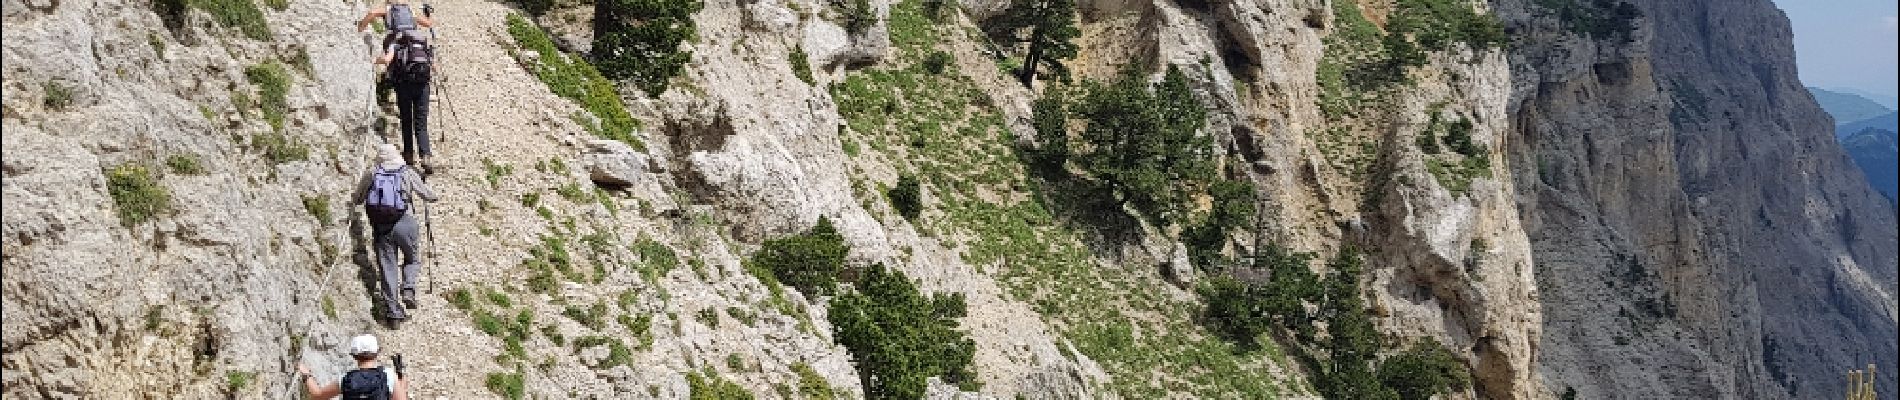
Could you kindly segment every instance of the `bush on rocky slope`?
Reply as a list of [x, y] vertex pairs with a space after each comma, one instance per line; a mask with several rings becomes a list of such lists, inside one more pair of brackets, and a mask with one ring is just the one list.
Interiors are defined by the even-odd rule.
[[974, 383], [975, 375], [969, 368], [976, 345], [958, 329], [957, 319], [965, 316], [966, 306], [962, 293], [924, 295], [904, 273], [878, 265], [868, 269], [855, 286], [856, 292], [845, 293], [831, 300], [829, 319], [835, 331], [835, 339], [853, 354], [868, 399], [922, 399], [927, 377], [942, 377], [946, 382], [967, 386]]
[[590, 56], [599, 66], [601, 74], [608, 79], [630, 82], [649, 96], [657, 97], [664, 92], [669, 81], [683, 71], [684, 67], [693, 57], [690, 51], [680, 49], [681, 43], [692, 40], [697, 34], [692, 15], [705, 6], [700, 0], [598, 0], [594, 4], [593, 27], [595, 36]]
[[844, 260], [849, 248], [828, 218], [821, 217], [816, 225], [805, 233], [771, 240], [764, 243], [759, 251], [755, 253], [750, 261], [752, 267], [769, 271], [771, 275], [759, 277], [764, 280], [769, 277], [774, 282], [791, 286], [810, 296], [830, 293], [834, 289], [838, 276], [844, 271]]
[[106, 171], [108, 193], [113, 201], [122, 224], [129, 227], [145, 222], [172, 211], [172, 200], [169, 193], [150, 170], [142, 165], [129, 163], [118, 166]]

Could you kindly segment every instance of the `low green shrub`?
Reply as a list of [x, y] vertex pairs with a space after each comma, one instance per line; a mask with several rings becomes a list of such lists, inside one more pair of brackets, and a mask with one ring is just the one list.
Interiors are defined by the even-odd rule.
[[687, 377], [689, 388], [689, 400], [754, 400], [754, 395], [735, 383], [725, 379], [708, 369], [703, 375], [699, 372], [688, 372]]
[[231, 371], [226, 374], [229, 392], [235, 392], [245, 389], [256, 377], [256, 372], [244, 371]]
[[949, 53], [942, 51], [933, 51], [926, 56], [922, 62], [922, 66], [927, 73], [934, 74], [942, 74], [950, 64], [954, 61], [952, 57]]
[[788, 56], [791, 67], [796, 77], [808, 85], [815, 84], [815, 79], [809, 63], [809, 55], [803, 50], [802, 45], [795, 45]]
[[327, 227], [333, 224], [332, 215], [330, 211], [329, 202], [326, 195], [319, 194], [312, 196], [302, 196], [302, 203], [308, 214], [318, 221], [321, 226]]
[[42, 84], [44, 95], [42, 105], [48, 109], [55, 111], [63, 111], [70, 107], [74, 101], [75, 93], [73, 89], [65, 85], [55, 82], [48, 81]]
[[1448, 350], [1434, 339], [1428, 338], [1415, 343], [1404, 351], [1389, 357], [1383, 361], [1379, 369], [1379, 381], [1396, 392], [1399, 398], [1406, 400], [1425, 400], [1437, 395], [1466, 389], [1470, 385], [1471, 376], [1462, 363], [1455, 358]]
[[486, 388], [497, 395], [510, 400], [521, 400], [525, 395], [524, 376], [519, 372], [514, 373], [489, 373], [486, 378], [485, 383]]
[[185, 175], [204, 175], [206, 171], [203, 165], [196, 156], [185, 154], [175, 154], [168, 157], [166, 161], [166, 165], [173, 173]]
[[833, 400], [841, 397], [825, 378], [819, 374], [808, 364], [802, 362], [791, 365], [791, 370], [799, 377], [798, 394], [809, 400]]
[[588, 336], [579, 338], [574, 341], [575, 350], [604, 346], [608, 347], [608, 355], [588, 367], [595, 369], [608, 369], [618, 366], [627, 366], [632, 365], [632, 352], [617, 338], [606, 336]]
[[173, 209], [171, 194], [145, 166], [133, 163], [128, 163], [106, 170], [108, 193], [114, 202], [122, 225], [129, 227], [143, 223], [163, 214], [170, 213]]
[[805, 233], [766, 241], [759, 250], [752, 255], [750, 264], [769, 272], [776, 281], [793, 287], [809, 296], [829, 293], [834, 289], [837, 278], [843, 271], [845, 257], [850, 248], [827, 217], [821, 217], [815, 226]]
[[445, 297], [451, 305], [457, 309], [468, 311], [473, 309], [474, 305], [474, 299], [469, 289], [465, 288], [458, 288], [447, 293]]
[[[266, 17], [262, 11], [253, 0], [183, 0], [183, 3], [211, 14], [214, 20], [221, 26], [229, 28], [237, 28], [244, 37], [255, 40], [271, 40], [273, 36]], [[171, 12], [170, 5], [162, 6], [154, 6]], [[177, 15], [182, 21], [183, 11], [179, 10]]]
[[275, 131], [281, 132], [284, 127], [286, 117], [289, 111], [287, 96], [290, 82], [292, 78], [281, 63], [276, 61], [270, 61], [246, 68], [245, 75], [251, 83], [259, 88], [260, 101], [259, 105], [267, 121]]
[[915, 176], [906, 173], [900, 177], [894, 186], [889, 189], [886, 194], [892, 206], [900, 215], [909, 220], [915, 220], [921, 213], [921, 202], [919, 190], [919, 183]]

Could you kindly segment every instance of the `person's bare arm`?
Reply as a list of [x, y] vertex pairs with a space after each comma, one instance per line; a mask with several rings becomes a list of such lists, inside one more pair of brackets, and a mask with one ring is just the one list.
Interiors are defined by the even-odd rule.
[[407, 400], [407, 378], [398, 377], [396, 382], [395, 389], [391, 394], [391, 400]]
[[364, 17], [357, 22], [356, 27], [358, 31], [363, 31], [367, 28], [369, 24], [374, 22], [378, 18], [383, 17], [387, 12], [385, 7], [379, 6], [376, 8], [371, 10], [364, 15]]
[[310, 399], [319, 400], [328, 400], [340, 394], [340, 386], [336, 384], [321, 385], [317, 383], [315, 378], [309, 372], [308, 368], [299, 362], [298, 369], [304, 385]]
[[433, 26], [432, 18], [425, 16], [417, 16], [416, 18], [418, 23], [420, 27], [428, 28], [432, 28]]

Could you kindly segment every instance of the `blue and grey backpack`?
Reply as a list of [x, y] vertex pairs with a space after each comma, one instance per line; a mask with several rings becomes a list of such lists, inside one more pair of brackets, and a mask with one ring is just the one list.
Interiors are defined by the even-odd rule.
[[392, 170], [383, 168], [379, 166], [373, 176], [370, 188], [365, 203], [365, 211], [372, 223], [384, 225], [397, 223], [406, 212], [406, 202], [403, 192], [403, 173], [407, 167], [399, 167]]

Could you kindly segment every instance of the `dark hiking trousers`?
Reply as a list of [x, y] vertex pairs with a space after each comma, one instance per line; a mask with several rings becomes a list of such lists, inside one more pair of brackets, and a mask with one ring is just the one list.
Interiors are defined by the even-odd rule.
[[[413, 293], [422, 258], [418, 251], [418, 227], [413, 213], [406, 213], [397, 223], [389, 225], [372, 225], [375, 250], [377, 254], [382, 276], [383, 294], [389, 319], [406, 319], [406, 312], [402, 303], [401, 292]], [[396, 263], [399, 250], [403, 255], [401, 264]]]
[[396, 93], [404, 157], [413, 163], [416, 159], [415, 155], [419, 151], [421, 156], [426, 157], [432, 155], [428, 130], [428, 125], [430, 96], [429, 83], [394, 83], [394, 89]]

